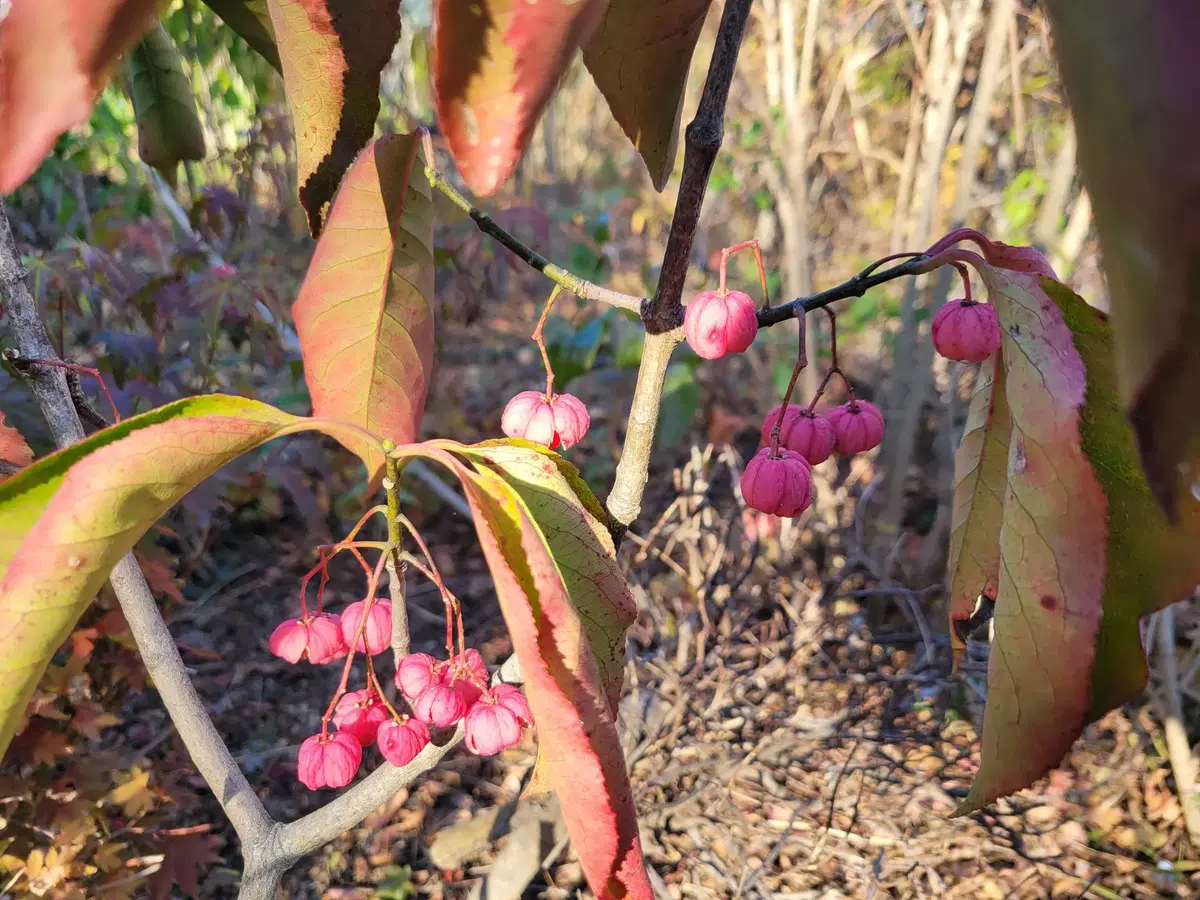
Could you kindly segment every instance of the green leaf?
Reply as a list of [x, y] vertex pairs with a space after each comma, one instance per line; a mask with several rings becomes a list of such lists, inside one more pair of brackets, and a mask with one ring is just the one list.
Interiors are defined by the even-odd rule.
[[268, 8], [281, 60], [284, 80], [297, 138], [298, 196], [307, 214], [311, 233], [316, 236], [322, 231], [326, 205], [331, 201], [346, 170], [372, 138], [380, 106], [380, 77], [400, 36], [399, 3], [394, 0], [268, 0]]
[[633, 797], [615, 724], [614, 708], [626, 629], [635, 612], [596, 501], [556, 455], [523, 442], [492, 442], [472, 447], [441, 441], [398, 448], [394, 455], [401, 459], [419, 456], [439, 462], [455, 473], [462, 483], [518, 659], [538, 731], [541, 768], [559, 798], [567, 828], [592, 891], [601, 900], [652, 898], [640, 845]]
[[610, 319], [607, 314], [593, 318], [581, 327], [577, 328], [561, 317], [553, 316], [548, 319], [545, 330], [549, 332], [546, 344], [557, 389], [565, 389], [571, 380], [592, 370], [594, 366], [605, 337]]
[[[230, 396], [214, 395], [183, 400], [117, 424], [22, 470], [0, 486], [0, 755], [7, 747], [24, 708], [50, 658], [70, 632], [116, 563], [173, 504], [224, 464], [275, 437], [306, 430], [323, 431], [350, 445], [366, 447], [365, 436], [352, 426], [326, 420], [295, 417], [258, 402]], [[383, 463], [377, 443], [365, 460], [370, 468]]]
[[315, 415], [352, 423], [367, 432], [403, 444], [417, 438], [433, 364], [434, 320], [433, 210], [430, 187], [424, 175], [419, 138], [415, 135], [389, 135], [378, 140], [354, 162], [337, 197], [293, 309]]
[[656, 435], [656, 446], [661, 449], [675, 446], [686, 438], [700, 406], [700, 392], [694, 381], [694, 369], [685, 362], [675, 362], [668, 367], [665, 378], [661, 406], [661, 413]]
[[283, 71], [277, 48], [267, 0], [205, 0], [206, 4], [231, 28], [236, 32], [276, 70]]
[[685, 87], [691, 61], [711, 0], [662, 0], [653, 3], [642, 0], [612, 0], [598, 30], [584, 48], [584, 61], [616, 119], [643, 158], [656, 190], [663, 191], [674, 166]]
[[610, 0], [522, 0], [516, 3], [509, 0], [435, 0], [434, 86], [438, 116], [461, 175], [474, 193], [485, 196], [493, 194], [515, 169], [546, 106], [578, 47], [590, 37], [608, 6]]
[[1047, 0], [1056, 55], [1078, 135], [1081, 173], [1093, 205], [1112, 308], [1117, 384], [1136, 431], [1142, 461], [1154, 493], [1170, 515], [1186, 515], [1180, 507], [1200, 504], [1200, 403], [1195, 402], [1196, 385], [1200, 383], [1200, 175], [1195, 150], [1200, 141], [1200, 118], [1196, 114], [1200, 77], [1195, 48], [1200, 44], [1200, 21], [1193, 0], [1133, 3], [1116, 0], [1095, 0], [1087, 3]]
[[203, 159], [206, 153], [204, 134], [189, 81], [183, 71], [181, 58], [165, 28], [156, 22], [129, 56], [131, 80], [131, 96], [138, 124], [139, 154], [143, 161], [159, 170], [170, 184], [174, 185], [179, 161]]

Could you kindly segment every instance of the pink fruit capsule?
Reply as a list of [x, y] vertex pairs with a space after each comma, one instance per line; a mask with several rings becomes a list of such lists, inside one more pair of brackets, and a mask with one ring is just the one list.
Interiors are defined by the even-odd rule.
[[329, 616], [318, 614], [304, 618], [284, 621], [274, 630], [269, 641], [269, 648], [273, 654], [294, 664], [304, 657], [314, 664], [322, 664], [334, 658], [346, 648], [338, 624]]
[[[790, 403], [782, 412], [783, 420], [780, 429], [780, 445], [801, 455], [813, 466], [823, 462], [833, 453], [835, 440], [832, 427], [826, 417]], [[781, 407], [777, 407], [768, 413], [761, 430], [763, 443], [769, 446], [772, 440], [772, 431], [780, 416]]]
[[944, 357], [955, 361], [976, 363], [985, 360], [999, 349], [1001, 344], [1001, 331], [995, 306], [958, 299], [945, 304], [934, 317], [931, 329], [934, 346], [938, 353]]
[[[392, 607], [390, 601], [377, 598], [372, 605], [367, 617], [363, 638], [359, 639], [355, 650], [361, 652], [367, 652], [371, 655], [379, 654], [390, 646], [392, 623]], [[342, 613], [342, 634], [347, 646], [353, 645], [366, 604], [364, 600], [349, 604]]]
[[734, 290], [722, 295], [716, 291], [705, 291], [698, 294], [688, 303], [685, 313], [684, 332], [688, 343], [699, 356], [706, 359], [717, 359], [729, 352], [744, 352], [753, 342], [758, 330], [756, 309], [753, 300], [743, 292]]
[[793, 517], [798, 515], [812, 503], [812, 485], [810, 464], [795, 451], [781, 447], [777, 455], [772, 455], [771, 447], [763, 447], [747, 465], [741, 479], [742, 495], [748, 505], [757, 510], [779, 516]]
[[516, 715], [508, 708], [494, 702], [489, 703], [482, 700], [472, 707], [466, 718], [465, 729], [465, 743], [471, 751], [482, 756], [491, 756], [520, 742], [521, 727]]
[[381, 724], [389, 720], [390, 716], [379, 695], [373, 690], [362, 690], [345, 693], [336, 704], [333, 721], [339, 732], [350, 734], [359, 740], [360, 744], [365, 747], [375, 742], [377, 732]]
[[835, 449], [838, 454], [849, 455], [870, 450], [879, 445], [885, 429], [882, 414], [877, 407], [866, 401], [854, 400], [834, 408], [828, 416], [835, 435]]
[[475, 648], [468, 648], [463, 655], [451, 659], [446, 669], [443, 682], [461, 694], [468, 708], [478, 699], [487, 685], [488, 677], [487, 669], [480, 653]]
[[490, 693], [497, 705], [502, 706], [512, 712], [522, 726], [533, 726], [533, 716], [527, 699], [521, 690], [514, 685], [500, 684], [492, 688]]
[[590, 425], [590, 416], [585, 405], [571, 394], [555, 394], [547, 395], [537, 391], [524, 391], [513, 397], [506, 406], [501, 422], [502, 429], [507, 436], [525, 439], [552, 449], [560, 447], [567, 450], [583, 439]]
[[447, 728], [458, 721], [467, 713], [467, 702], [459, 691], [445, 684], [439, 683], [431, 683], [422, 691], [413, 704], [413, 710], [415, 717], [425, 723]]
[[316, 790], [322, 787], [340, 788], [348, 784], [353, 778], [361, 762], [362, 746], [358, 740], [350, 734], [340, 733], [314, 735], [305, 740], [300, 747], [298, 761], [298, 778], [309, 790]]
[[421, 653], [412, 653], [401, 660], [395, 675], [396, 686], [408, 700], [413, 701], [431, 683], [443, 681], [447, 664], [427, 654]]
[[390, 719], [379, 726], [377, 737], [380, 750], [384, 758], [393, 765], [402, 767], [410, 763], [430, 741], [430, 735], [427, 726], [418, 720], [408, 716], [402, 716], [399, 721]]

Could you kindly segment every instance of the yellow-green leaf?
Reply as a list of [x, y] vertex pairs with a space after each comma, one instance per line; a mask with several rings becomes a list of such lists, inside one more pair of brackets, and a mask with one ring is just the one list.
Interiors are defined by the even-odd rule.
[[[319, 430], [360, 447], [366, 446], [358, 429], [343, 423], [292, 416], [260, 402], [230, 396], [216, 395], [183, 400], [117, 424], [20, 471], [0, 486], [0, 755], [7, 747], [25, 705], [53, 653], [66, 638], [116, 563], [166, 510], [225, 463], [275, 437], [303, 430]], [[378, 444], [366, 458], [371, 468], [383, 460]]]
[[958, 634], [954, 624], [970, 619], [980, 593], [995, 601], [999, 581], [1000, 555], [998, 538], [1004, 514], [1009, 446], [1012, 423], [1005, 394], [1003, 368], [997, 366], [998, 354], [982, 364], [977, 377], [961, 444], [955, 456], [955, 482], [953, 516], [948, 570], [950, 574], [950, 638], [957, 666], [966, 644]]

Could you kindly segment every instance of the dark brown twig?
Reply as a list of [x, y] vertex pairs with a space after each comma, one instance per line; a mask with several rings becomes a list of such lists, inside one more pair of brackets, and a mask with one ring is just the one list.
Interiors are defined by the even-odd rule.
[[800, 309], [811, 311], [823, 308], [841, 300], [860, 297], [873, 288], [898, 278], [926, 273], [929, 269], [929, 258], [923, 254], [881, 271], [877, 271], [878, 263], [873, 264], [842, 284], [806, 297], [799, 298], [788, 303], [762, 310], [758, 314], [758, 327], [768, 327], [795, 317]]
[[707, 76], [695, 117], [685, 132], [685, 159], [674, 214], [655, 295], [642, 304], [642, 315], [648, 334], [654, 335], [666, 333], [680, 326], [683, 320], [682, 294], [691, 260], [691, 249], [712, 168], [723, 138], [725, 108], [752, 0], [728, 0], [724, 8]]

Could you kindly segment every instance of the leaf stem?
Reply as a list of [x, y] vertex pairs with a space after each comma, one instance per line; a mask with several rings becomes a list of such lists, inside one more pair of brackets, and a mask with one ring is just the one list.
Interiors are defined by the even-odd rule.
[[389, 580], [389, 594], [392, 604], [392, 629], [391, 646], [396, 666], [409, 653], [411, 644], [406, 600], [405, 579], [406, 566], [400, 560], [401, 533], [399, 519], [400, 513], [399, 492], [400, 464], [391, 454], [395, 447], [392, 441], [386, 440], [383, 447], [386, 455], [384, 484], [389, 549], [386, 564]]

